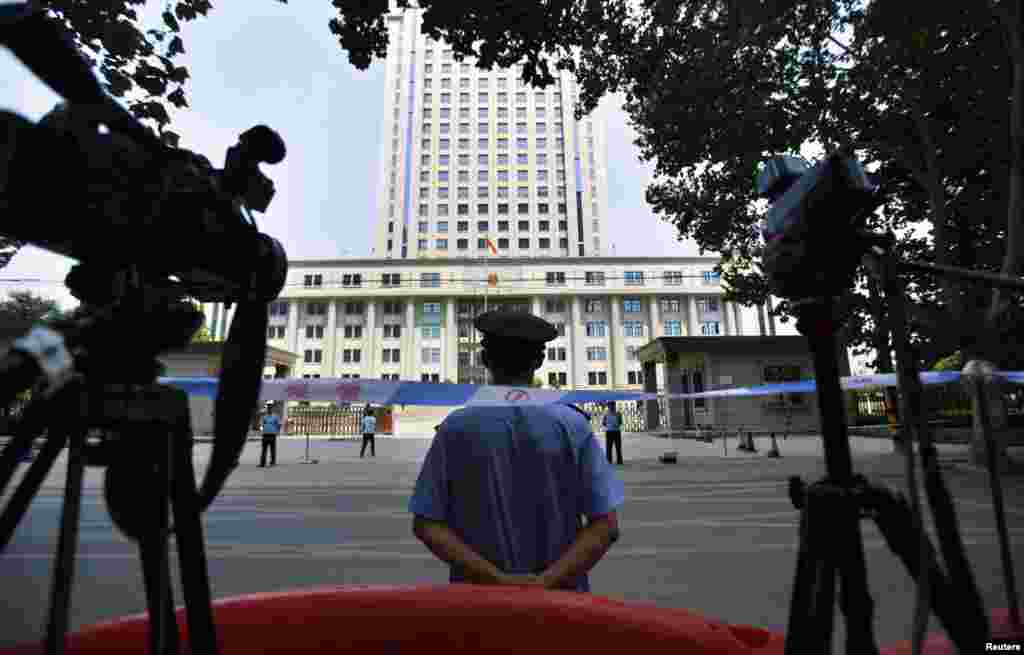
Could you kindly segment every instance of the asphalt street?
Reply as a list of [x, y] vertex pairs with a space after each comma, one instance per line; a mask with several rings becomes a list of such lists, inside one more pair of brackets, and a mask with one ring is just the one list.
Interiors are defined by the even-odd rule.
[[[796, 556], [797, 516], [785, 493], [788, 475], [802, 475], [810, 482], [824, 473], [819, 440], [810, 438], [781, 441], [782, 459], [765, 458], [766, 442], [761, 440], [758, 454], [737, 454], [734, 442], [707, 444], [625, 435], [626, 465], [618, 469], [625, 483], [627, 501], [620, 511], [621, 539], [591, 573], [592, 593], [626, 600], [693, 609], [711, 617], [785, 631]], [[325, 585], [364, 584], [435, 584], [447, 581], [447, 568], [413, 537], [406, 505], [429, 441], [425, 439], [377, 437], [376, 457], [359, 459], [359, 441], [313, 440], [309, 448], [317, 463], [304, 463], [304, 439], [280, 439], [276, 468], [258, 468], [259, 442], [250, 442], [228, 487], [204, 517], [210, 572], [215, 597]], [[44, 627], [62, 497], [64, 462], [61, 458], [0, 561], [0, 646], [37, 640]], [[72, 609], [72, 627], [145, 610], [145, 603], [136, 548], [111, 525], [103, 500], [101, 471], [87, 471]], [[960, 462], [961, 452], [944, 450], [947, 476], [979, 588], [990, 608], [1007, 606], [986, 476]], [[862, 523], [879, 640], [888, 643], [906, 638], [913, 607], [914, 586], [871, 522]], [[853, 439], [857, 469], [897, 490], [905, 489], [901, 463], [884, 440]], [[1003, 478], [1018, 581], [1024, 580], [1024, 477]], [[656, 457], [667, 449], [679, 452], [678, 464], [661, 464]], [[200, 467], [209, 455], [209, 444], [198, 444], [195, 455]]]

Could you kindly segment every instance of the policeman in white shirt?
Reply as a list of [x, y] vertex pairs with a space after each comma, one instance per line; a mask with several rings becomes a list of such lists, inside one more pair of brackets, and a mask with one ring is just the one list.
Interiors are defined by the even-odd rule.
[[371, 456], [375, 457], [375, 446], [374, 439], [376, 427], [376, 418], [372, 409], [367, 405], [364, 416], [362, 420], [362, 426], [363, 438], [360, 456], [363, 459], [368, 443], [370, 447]]
[[622, 438], [621, 429], [623, 421], [621, 413], [617, 411], [614, 401], [607, 404], [608, 410], [602, 421], [606, 434], [606, 453], [608, 464], [613, 464], [613, 448], [617, 449], [617, 465], [623, 466], [622, 445]]
[[[425, 459], [409, 503], [414, 534], [440, 559], [449, 565], [451, 583], [519, 585], [589, 592], [588, 573], [619, 537], [617, 513], [624, 501], [624, 486], [606, 462], [590, 426], [590, 416], [569, 404], [473, 406], [453, 411], [438, 428]], [[544, 359], [545, 344], [559, 335], [553, 325], [531, 314], [496, 310], [477, 317], [475, 327], [484, 335], [482, 357], [496, 385], [528, 388]]]
[[259, 467], [265, 467], [267, 464], [266, 458], [269, 450], [270, 456], [270, 467], [276, 466], [276, 443], [277, 437], [282, 428], [282, 422], [280, 418], [276, 413], [272, 404], [268, 403], [267, 411], [262, 420], [262, 442], [260, 463]]

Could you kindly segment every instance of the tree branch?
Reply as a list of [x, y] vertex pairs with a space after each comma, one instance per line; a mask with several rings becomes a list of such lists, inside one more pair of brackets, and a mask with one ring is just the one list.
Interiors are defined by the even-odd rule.
[[856, 58], [856, 55], [845, 45], [840, 42], [836, 39], [829, 33], [828, 39], [843, 50], [843, 52], [849, 56]]
[[853, 149], [872, 148], [872, 147], [897, 160], [911, 173], [911, 175], [922, 187], [927, 188], [929, 179], [924, 170], [918, 167], [912, 162], [901, 152], [896, 147], [880, 141], [865, 141], [855, 141], [852, 145]]

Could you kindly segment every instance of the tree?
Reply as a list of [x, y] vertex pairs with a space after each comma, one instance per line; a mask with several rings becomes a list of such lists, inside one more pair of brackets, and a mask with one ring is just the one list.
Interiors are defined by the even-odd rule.
[[60, 317], [62, 313], [59, 304], [55, 300], [36, 295], [30, 291], [15, 291], [10, 293], [8, 299], [0, 302], [0, 322], [7, 324], [32, 324], [55, 319]]
[[[754, 265], [760, 257], [759, 221], [766, 207], [753, 196], [753, 184], [758, 162], [773, 154], [798, 152], [809, 145], [853, 150], [885, 183], [892, 199], [871, 225], [900, 232], [897, 254], [923, 260], [1019, 274], [1024, 267], [1022, 210], [1024, 115], [1024, 42], [1019, 16], [1008, 1], [937, 6], [921, 1], [895, 4], [846, 1], [751, 4], [709, 0], [660, 4], [668, 13], [649, 10], [648, 21], [629, 28], [632, 47], [608, 57], [603, 69], [588, 69], [608, 74], [587, 89], [624, 89], [644, 158], [655, 161], [659, 180], [648, 189], [648, 201], [687, 237], [695, 239], [701, 249], [723, 253], [722, 271], [731, 299], [753, 305], [767, 294], [763, 273]], [[912, 345], [926, 365], [954, 349], [1002, 364], [1009, 358], [1004, 345], [1022, 304], [982, 288], [922, 275], [906, 275]], [[876, 364], [886, 368], [891, 337], [885, 331], [886, 299], [870, 289], [862, 270], [858, 287], [845, 301], [849, 327], [845, 336], [856, 347], [878, 349]], [[792, 308], [783, 301], [775, 312], [785, 318]], [[924, 228], [928, 237], [914, 236], [912, 228]]]
[[958, 371], [962, 370], [964, 364], [962, 354], [958, 351], [950, 355], [939, 360], [932, 368], [933, 371]]
[[532, 381], [530, 386], [534, 388], [542, 388], [544, 383], [543, 382], [540, 378], [536, 377], [534, 377]]

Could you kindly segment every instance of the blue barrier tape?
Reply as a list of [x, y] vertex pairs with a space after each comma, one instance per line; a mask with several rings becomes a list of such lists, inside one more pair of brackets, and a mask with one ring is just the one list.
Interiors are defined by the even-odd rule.
[[[653, 400], [662, 397], [675, 399], [749, 397], [790, 393], [815, 393], [816, 381], [810, 380], [682, 394], [659, 394], [647, 392], [615, 391], [564, 391], [524, 387], [416, 382], [401, 382], [364, 379], [275, 379], [263, 381], [260, 401], [327, 401], [345, 403], [371, 403], [381, 405], [428, 405], [432, 406], [572, 404], [594, 402]], [[162, 377], [159, 381], [182, 389], [189, 394], [216, 397], [218, 379], [210, 377]], [[841, 378], [841, 386], [848, 390], [885, 386], [898, 386], [895, 373]], [[921, 384], [930, 385], [959, 382], [961, 374], [957, 371], [921, 372]], [[999, 372], [995, 374], [1009, 382], [1024, 384], [1024, 372]]]

